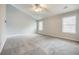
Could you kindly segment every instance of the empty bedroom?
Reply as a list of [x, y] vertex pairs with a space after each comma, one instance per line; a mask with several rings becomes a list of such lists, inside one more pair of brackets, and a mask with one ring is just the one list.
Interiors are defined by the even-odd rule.
[[79, 4], [0, 4], [0, 55], [79, 55]]

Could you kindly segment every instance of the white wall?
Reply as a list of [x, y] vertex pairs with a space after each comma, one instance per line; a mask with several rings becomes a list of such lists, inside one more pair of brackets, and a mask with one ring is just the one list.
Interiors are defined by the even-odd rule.
[[77, 21], [77, 38], [79, 41], [79, 11], [78, 10], [77, 15], [78, 13], [77, 18], [78, 16]]
[[[71, 12], [70, 12], [58, 15], [49, 17], [45, 19], [42, 19], [42, 20], [44, 23], [43, 27], [43, 31], [39, 31], [38, 29], [38, 33], [46, 35], [48, 35], [57, 37], [69, 39], [79, 41], [79, 11], [73, 11]], [[77, 34], [73, 34], [65, 33], [62, 32], [62, 18], [66, 16], [73, 16], [71, 15], [76, 15], [77, 17]]]
[[6, 40], [6, 33], [5, 20], [5, 10], [6, 6], [5, 5], [1, 5], [0, 3], [0, 52], [1, 52], [3, 47]]
[[7, 35], [9, 36], [20, 35], [25, 34], [25, 35], [34, 33], [36, 30], [36, 21], [31, 17], [25, 13], [18, 9], [17, 9], [14, 7], [10, 5], [7, 5], [7, 12], [6, 10], [7, 14], [6, 12], [7, 18], [7, 26], [6, 24], [7, 28]]

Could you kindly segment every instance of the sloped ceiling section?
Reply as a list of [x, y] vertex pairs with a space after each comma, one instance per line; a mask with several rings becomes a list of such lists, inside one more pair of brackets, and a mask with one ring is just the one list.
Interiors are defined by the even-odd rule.
[[55, 15], [64, 13], [72, 11], [77, 10], [79, 9], [79, 4], [46, 4], [48, 10], [47, 11], [43, 11], [39, 13], [32, 10], [32, 4], [13, 4], [15, 5], [11, 5], [23, 11], [35, 19], [38, 20], [51, 16], [54, 16]]

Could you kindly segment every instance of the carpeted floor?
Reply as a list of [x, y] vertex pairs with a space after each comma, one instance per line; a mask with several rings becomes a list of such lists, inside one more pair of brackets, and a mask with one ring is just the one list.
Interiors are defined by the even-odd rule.
[[7, 40], [2, 51], [1, 55], [79, 55], [79, 43], [74, 42], [62, 39], [49, 37], [47, 36], [38, 35], [34, 36], [17, 36], [9, 38]]

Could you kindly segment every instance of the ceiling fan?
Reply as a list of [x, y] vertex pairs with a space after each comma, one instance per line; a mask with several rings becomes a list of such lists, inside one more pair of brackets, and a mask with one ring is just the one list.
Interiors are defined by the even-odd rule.
[[39, 12], [46, 11], [47, 10], [47, 6], [43, 4], [33, 4], [32, 7], [35, 12]]

